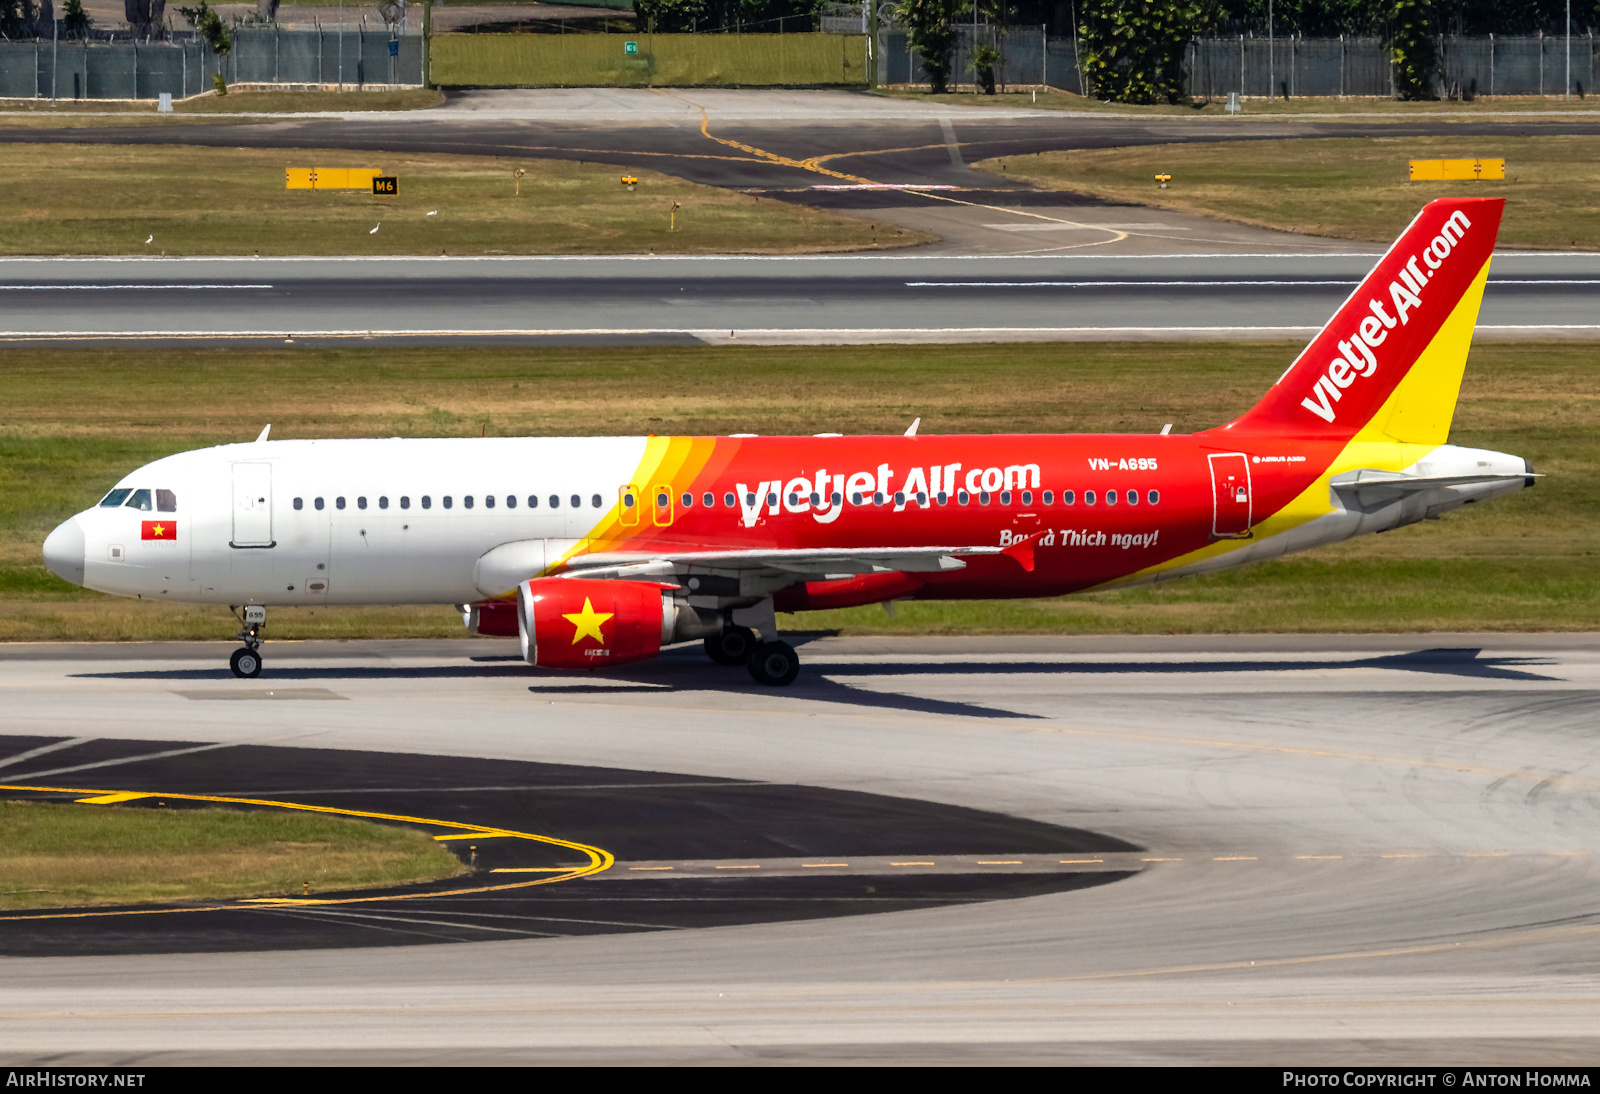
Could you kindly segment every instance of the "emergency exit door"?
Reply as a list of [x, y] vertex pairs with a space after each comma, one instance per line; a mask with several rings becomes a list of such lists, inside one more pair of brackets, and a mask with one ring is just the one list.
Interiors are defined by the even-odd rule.
[[1213, 535], [1218, 538], [1247, 538], [1251, 535], [1252, 513], [1251, 489], [1247, 457], [1241, 452], [1209, 455], [1214, 502]]
[[271, 464], [266, 463], [233, 463], [233, 525], [230, 546], [237, 548], [273, 548]]

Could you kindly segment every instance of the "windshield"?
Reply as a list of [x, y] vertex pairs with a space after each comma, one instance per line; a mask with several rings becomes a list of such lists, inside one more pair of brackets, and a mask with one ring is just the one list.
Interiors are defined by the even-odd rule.
[[100, 503], [100, 507], [116, 507], [122, 505], [133, 491], [127, 488], [119, 488], [111, 490]]
[[151, 491], [147, 489], [138, 489], [133, 491], [132, 496], [125, 502], [126, 506], [144, 511], [150, 511], [152, 507]]

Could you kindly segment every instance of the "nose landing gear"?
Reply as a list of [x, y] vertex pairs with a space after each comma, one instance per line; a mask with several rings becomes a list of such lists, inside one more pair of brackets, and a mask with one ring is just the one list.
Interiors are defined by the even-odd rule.
[[230, 669], [237, 678], [254, 678], [260, 675], [262, 666], [260, 629], [264, 626], [266, 615], [265, 607], [260, 605], [246, 605], [243, 610], [243, 616], [239, 616], [238, 609], [234, 608], [235, 615], [241, 619], [241, 629], [237, 636], [244, 644], [243, 648], [236, 650], [230, 658]]

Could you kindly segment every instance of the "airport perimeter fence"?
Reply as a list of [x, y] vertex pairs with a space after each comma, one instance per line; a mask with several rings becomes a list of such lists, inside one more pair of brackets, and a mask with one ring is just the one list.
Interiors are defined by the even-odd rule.
[[[197, 37], [167, 41], [0, 41], [0, 98], [154, 99], [166, 91], [177, 100], [210, 90], [219, 70], [228, 83], [358, 88], [420, 85], [466, 86], [867, 86], [875, 64], [877, 84], [927, 87], [927, 76], [903, 29], [881, 28], [874, 48], [864, 34], [444, 34], [431, 38], [427, 75], [423, 38], [355, 26], [308, 29], [237, 26], [231, 52], [219, 58]], [[1255, 99], [1269, 95], [1387, 97], [1395, 93], [1389, 50], [1379, 38], [1277, 39], [1234, 37], [1191, 40], [1183, 55], [1190, 93], [1217, 100], [1236, 90]], [[1594, 88], [1598, 44], [1588, 32], [1571, 40], [1552, 36], [1483, 37], [1443, 36], [1438, 43], [1440, 67], [1435, 90], [1440, 96], [1589, 94]], [[1092, 95], [1082, 76], [1077, 43], [1070, 38], [1049, 38], [1044, 27], [962, 27], [959, 31], [952, 73], [953, 90], [971, 90], [976, 83], [971, 61], [976, 46], [995, 43], [1002, 54], [995, 78], [1002, 88], [1048, 87]]]
[[394, 39], [388, 30], [363, 30], [358, 26], [298, 30], [234, 27], [232, 51], [219, 57], [200, 39], [161, 42], [40, 40], [29, 42], [0, 41], [0, 97], [121, 100], [156, 99], [164, 91], [177, 100], [213, 89], [213, 76], [220, 71], [227, 83], [310, 85], [327, 87], [420, 86], [423, 82], [422, 38], [414, 35]]
[[[1389, 49], [1380, 38], [1269, 39], [1244, 37], [1193, 39], [1183, 55], [1189, 93], [1211, 100], [1237, 90], [1246, 97], [1323, 96], [1391, 97], [1395, 90]], [[1569, 57], [1565, 38], [1551, 36], [1483, 37], [1443, 36], [1438, 41], [1440, 68], [1434, 89], [1439, 96], [1588, 94], [1594, 87], [1597, 43], [1591, 32], [1570, 39], [1571, 88], [1566, 86]], [[1003, 34], [988, 27], [960, 27], [952, 80], [952, 87], [972, 89], [976, 81], [970, 64], [974, 45], [993, 42], [1003, 57], [996, 71], [996, 84], [1015, 87], [1046, 86], [1079, 94], [1089, 94], [1079, 65], [1078, 44], [1070, 38], [1048, 38], [1043, 27], [1008, 28]], [[903, 30], [880, 31], [879, 83], [894, 86], [927, 86], [929, 81]]]

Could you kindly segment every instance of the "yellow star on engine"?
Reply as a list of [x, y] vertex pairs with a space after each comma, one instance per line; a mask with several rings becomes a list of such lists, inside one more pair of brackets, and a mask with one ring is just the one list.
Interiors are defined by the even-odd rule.
[[578, 644], [584, 637], [592, 637], [601, 644], [606, 644], [600, 626], [613, 617], [614, 613], [599, 613], [594, 611], [590, 599], [586, 596], [582, 612], [562, 615], [564, 618], [575, 625], [573, 644]]

